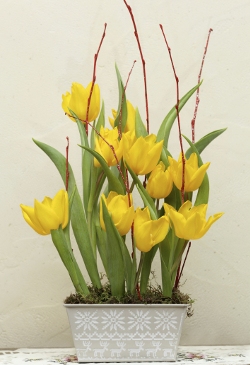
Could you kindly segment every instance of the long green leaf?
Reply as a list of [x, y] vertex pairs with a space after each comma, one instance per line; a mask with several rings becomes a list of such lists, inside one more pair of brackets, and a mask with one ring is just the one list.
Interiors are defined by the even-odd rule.
[[52, 240], [60, 256], [63, 263], [68, 271], [70, 277], [74, 285], [77, 292], [85, 296], [89, 294], [88, 288], [76, 261], [74, 255], [70, 246], [66, 241], [66, 237], [61, 227], [57, 230], [52, 230], [51, 233]]
[[117, 66], [116, 64], [115, 67], [117, 76], [119, 95], [119, 101], [117, 110], [117, 114], [116, 118], [113, 125], [119, 128], [120, 124], [121, 126], [121, 130], [123, 133], [127, 120], [127, 107], [125, 91], [121, 76]]
[[[169, 112], [165, 118], [164, 119], [159, 129], [157, 136], [157, 142], [164, 140], [164, 145], [167, 149], [168, 145], [168, 141], [171, 129], [175, 120], [177, 116], [176, 106], [174, 106]], [[181, 98], [179, 102], [179, 111], [180, 111], [189, 99], [199, 87], [200, 86], [202, 82], [199, 83], [199, 84], [194, 87]]]
[[145, 253], [145, 255], [141, 273], [140, 284], [140, 290], [142, 294], [145, 294], [147, 287], [148, 287], [149, 277], [150, 276], [152, 263], [159, 246], [157, 245], [155, 245], [150, 251]]
[[155, 205], [153, 200], [150, 196], [146, 190], [143, 186], [141, 182], [138, 177], [128, 165], [126, 163], [127, 168], [137, 187], [137, 189], [139, 192], [144, 202], [145, 206], [148, 206], [151, 216], [152, 219], [157, 219], [157, 213]]
[[[83, 194], [83, 198], [85, 213], [87, 210], [88, 202], [90, 190], [90, 180], [89, 176], [91, 176], [91, 170], [92, 156], [91, 156], [82, 149], [82, 176]], [[70, 110], [70, 112], [75, 118], [78, 128], [80, 136], [81, 145], [83, 145], [87, 147], [89, 147], [88, 140], [84, 124], [78, 119], [74, 112]]]
[[102, 102], [102, 106], [101, 109], [96, 125], [96, 130], [99, 132], [102, 125], [104, 128], [105, 124], [105, 107], [104, 102]]
[[[99, 288], [101, 287], [101, 284], [98, 272], [96, 260], [95, 260], [90, 240], [86, 218], [84, 212], [82, 203], [71, 166], [68, 164], [69, 175], [68, 188], [68, 192], [70, 196], [75, 189], [71, 212], [71, 222], [74, 235], [83, 259], [87, 270], [93, 285]], [[55, 165], [57, 168], [65, 185], [66, 182], [66, 160], [64, 156], [58, 151], [54, 148], [44, 143], [37, 141], [33, 139], [34, 143], [45, 152]]]
[[112, 295], [119, 298], [123, 296], [125, 292], [125, 270], [124, 265], [121, 248], [121, 243], [119, 237], [119, 234], [116, 229], [111, 218], [105, 203], [104, 200], [102, 205], [103, 213], [103, 217], [106, 229], [107, 234], [106, 251], [107, 255], [107, 259], [108, 277], [111, 287], [111, 291]]
[[109, 190], [117, 192], [119, 194], [123, 194], [123, 188], [119, 180], [112, 172], [106, 162], [100, 154], [93, 150], [84, 146], [79, 145], [86, 150], [90, 153], [98, 160], [104, 171], [107, 177], [109, 185]]
[[146, 137], [148, 134], [147, 130], [141, 118], [138, 108], [136, 108], [135, 111], [135, 133], [137, 138], [139, 138], [141, 136]]
[[[199, 153], [200, 154], [211, 142], [225, 131], [226, 131], [227, 127], [223, 129], [217, 130], [210, 133], [201, 138], [200, 140], [194, 143], [194, 145]], [[193, 151], [191, 146], [186, 152], [185, 154], [188, 159]]]

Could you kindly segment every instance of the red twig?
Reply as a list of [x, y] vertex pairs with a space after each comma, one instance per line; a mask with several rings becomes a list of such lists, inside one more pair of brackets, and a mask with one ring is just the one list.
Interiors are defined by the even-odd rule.
[[66, 137], [67, 142], [66, 151], [66, 181], [65, 185], [66, 187], [66, 191], [68, 191], [68, 185], [69, 177], [68, 162], [69, 146], [69, 137]]
[[136, 24], [131, 7], [130, 7], [126, 1], [127, 0], [124, 0], [124, 2], [130, 14], [131, 18], [134, 28], [134, 34], [136, 38], [140, 54], [142, 63], [143, 70], [144, 84], [145, 95], [146, 113], [146, 117], [147, 131], [149, 134], [149, 119], [148, 100], [147, 88], [146, 71], [146, 63], [144, 58], [143, 55], [141, 46], [138, 33], [137, 30]]
[[[88, 100], [87, 109], [86, 117], [86, 121], [88, 121], [89, 111], [91, 99], [95, 82], [96, 80], [96, 66], [97, 60], [101, 47], [102, 44], [106, 33], [105, 30], [106, 32], [107, 23], [104, 24], [104, 29], [102, 37], [97, 51], [95, 55], [94, 56], [94, 63], [93, 72], [92, 83], [90, 93]], [[86, 134], [88, 134], [88, 123], [85, 124]]]
[[184, 194], [185, 196], [185, 159], [183, 146], [182, 139], [180, 122], [179, 107], [179, 80], [177, 76], [173, 60], [172, 58], [171, 49], [168, 44], [163, 28], [163, 27], [160, 23], [159, 25], [160, 27], [168, 50], [171, 63], [173, 69], [174, 75], [176, 81], [176, 85], [177, 101], [175, 108], [176, 108], [178, 125], [179, 136], [179, 140], [181, 149], [182, 159], [182, 183], [181, 190], [182, 204], [184, 203], [185, 199]]
[[[192, 141], [194, 144], [195, 140], [195, 123], [197, 115], [198, 107], [200, 101], [199, 94], [199, 86], [196, 92], [196, 98], [194, 114], [193, 118], [191, 122], [192, 137]], [[200, 71], [198, 77], [198, 83], [200, 83], [201, 77], [202, 72], [205, 59], [208, 47], [210, 36], [210, 35], [213, 30], [214, 29], [210, 28], [208, 34], [204, 52], [201, 64]]]
[[122, 137], [121, 127], [122, 119], [122, 107], [124, 99], [126, 89], [131, 75], [133, 69], [136, 62], [136, 61], [135, 59], [128, 75], [127, 80], [125, 85], [124, 90], [121, 101], [121, 105], [119, 118], [118, 133], [121, 140]]
[[124, 89], [126, 91], [127, 86], [132, 72], [135, 64], [136, 63], [136, 59], [135, 61], [134, 59], [133, 64], [128, 75], [126, 83]]
[[[186, 262], [191, 246], [191, 241], [189, 241], [188, 248], [185, 256], [184, 261], [182, 265], [182, 268], [181, 265], [179, 265], [178, 271], [176, 276], [175, 287], [176, 288], [178, 287], [180, 279], [183, 273], [184, 265], [185, 267]], [[180, 266], [181, 268], [180, 270]]]

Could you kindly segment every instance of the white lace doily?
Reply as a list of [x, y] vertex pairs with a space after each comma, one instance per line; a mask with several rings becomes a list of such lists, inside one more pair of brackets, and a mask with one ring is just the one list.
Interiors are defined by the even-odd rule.
[[[199, 364], [206, 364], [237, 365], [250, 365], [250, 346], [223, 346], [207, 347], [197, 346], [191, 347], [181, 346], [179, 348], [177, 362], [175, 363], [172, 362], [168, 364], [182, 365]], [[0, 350], [0, 365], [30, 365], [32, 364], [37, 365], [69, 365], [78, 364], [74, 348], [60, 348], [58, 349], [28, 349], [6, 350]], [[121, 365], [128, 365], [128, 363], [117, 363]], [[152, 362], [146, 364], [150, 365], [155, 364]], [[102, 362], [97, 364], [102, 365]]]

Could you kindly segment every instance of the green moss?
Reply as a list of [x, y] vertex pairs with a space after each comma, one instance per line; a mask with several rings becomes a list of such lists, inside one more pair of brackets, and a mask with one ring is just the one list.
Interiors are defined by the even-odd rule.
[[145, 294], [138, 295], [138, 293], [132, 294], [127, 293], [121, 298], [117, 298], [111, 295], [110, 285], [107, 284], [103, 286], [103, 288], [99, 289], [89, 286], [90, 294], [85, 297], [78, 293], [71, 295], [65, 299], [64, 303], [67, 304], [188, 304], [187, 316], [191, 317], [193, 313], [192, 306], [193, 301], [188, 294], [183, 294], [178, 290], [174, 290], [173, 293], [172, 298], [164, 297], [160, 286], [157, 287], [149, 286]]

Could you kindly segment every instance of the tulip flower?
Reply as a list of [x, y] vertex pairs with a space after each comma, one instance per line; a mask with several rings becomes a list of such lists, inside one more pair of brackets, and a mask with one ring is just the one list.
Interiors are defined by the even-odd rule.
[[148, 207], [142, 210], [138, 207], [135, 213], [134, 224], [134, 235], [136, 247], [142, 252], [146, 252], [150, 251], [152, 247], [161, 242], [166, 236], [168, 232], [169, 228], [169, 220], [167, 216], [163, 216], [156, 220], [151, 219]]
[[[135, 110], [132, 104], [127, 100], [126, 104], [127, 106], [127, 119], [125, 127], [124, 132], [133, 131], [134, 131], [135, 127]], [[113, 109], [112, 108], [113, 119], [109, 117], [109, 121], [111, 126], [114, 128], [114, 122], [117, 116], [117, 111]]]
[[102, 205], [104, 201], [111, 216], [112, 220], [114, 224], [121, 236], [126, 235], [130, 229], [134, 218], [134, 209], [132, 203], [132, 195], [130, 195], [130, 203], [129, 200], [128, 195], [119, 195], [115, 192], [111, 191], [106, 199], [103, 193], [100, 202], [100, 223], [103, 230], [106, 230], [103, 215]]
[[[62, 95], [62, 107], [65, 113], [69, 114], [70, 113], [69, 109], [73, 111], [81, 121], [86, 121], [87, 117], [88, 99], [89, 99], [92, 83], [91, 81], [85, 89], [81, 84], [74, 82], [71, 87], [71, 93], [68, 92], [64, 95]], [[100, 110], [100, 93], [99, 86], [95, 83], [93, 90], [90, 103], [88, 115], [88, 122], [91, 122], [95, 120], [99, 114]], [[74, 121], [75, 121], [75, 118], [69, 117]]]
[[38, 233], [42, 235], [46, 235], [50, 234], [51, 230], [55, 230], [59, 228], [60, 224], [64, 229], [67, 225], [69, 220], [69, 210], [68, 193], [64, 190], [60, 190], [53, 199], [46, 196], [42, 202], [35, 200], [34, 207], [26, 206], [22, 204], [20, 206], [22, 210], [23, 216], [26, 222]]
[[166, 197], [171, 193], [173, 185], [173, 181], [171, 176], [168, 170], [169, 169], [165, 170], [165, 165], [160, 160], [160, 162], [152, 171], [149, 177], [146, 189], [150, 196], [156, 199], [160, 199]]
[[[102, 137], [96, 138], [95, 143], [95, 151], [99, 153], [105, 160], [109, 166], [113, 166], [117, 164], [117, 160], [120, 161], [123, 151], [122, 145], [123, 145], [122, 141], [123, 140], [119, 141], [118, 137], [118, 130], [116, 126], [113, 130], [110, 130], [101, 126], [100, 133]], [[94, 166], [96, 167], [100, 167], [100, 164], [97, 159], [94, 159]], [[115, 154], [115, 156], [113, 151], [110, 146], [111, 144], [114, 148]]]
[[[185, 180], [184, 191], [189, 192], [194, 191], [198, 189], [202, 183], [206, 172], [210, 164], [211, 163], [206, 163], [199, 167], [198, 164], [198, 158], [196, 153], [192, 153], [188, 159], [185, 158]], [[168, 158], [170, 164], [169, 171], [176, 186], [181, 191], [182, 184], [183, 170], [183, 166], [182, 155], [180, 154], [178, 161], [174, 160], [170, 155]]]
[[156, 136], [152, 134], [145, 137], [140, 136], [139, 138], [136, 138], [133, 132], [128, 132], [123, 134], [122, 138], [124, 142], [123, 147], [123, 157], [125, 161], [134, 172], [135, 174], [139, 175], [143, 175], [147, 174], [153, 170], [159, 161], [162, 150], [163, 144], [163, 140], [156, 143]]
[[174, 227], [175, 235], [180, 238], [187, 240], [193, 240], [198, 239], [204, 236], [213, 223], [219, 219], [224, 213], [217, 213], [212, 216], [211, 215], [207, 221], [206, 218], [207, 204], [202, 204], [198, 206], [192, 206], [191, 201], [186, 201], [180, 208], [177, 212], [173, 207], [169, 205], [164, 203], [164, 208], [166, 213], [169, 217]]

